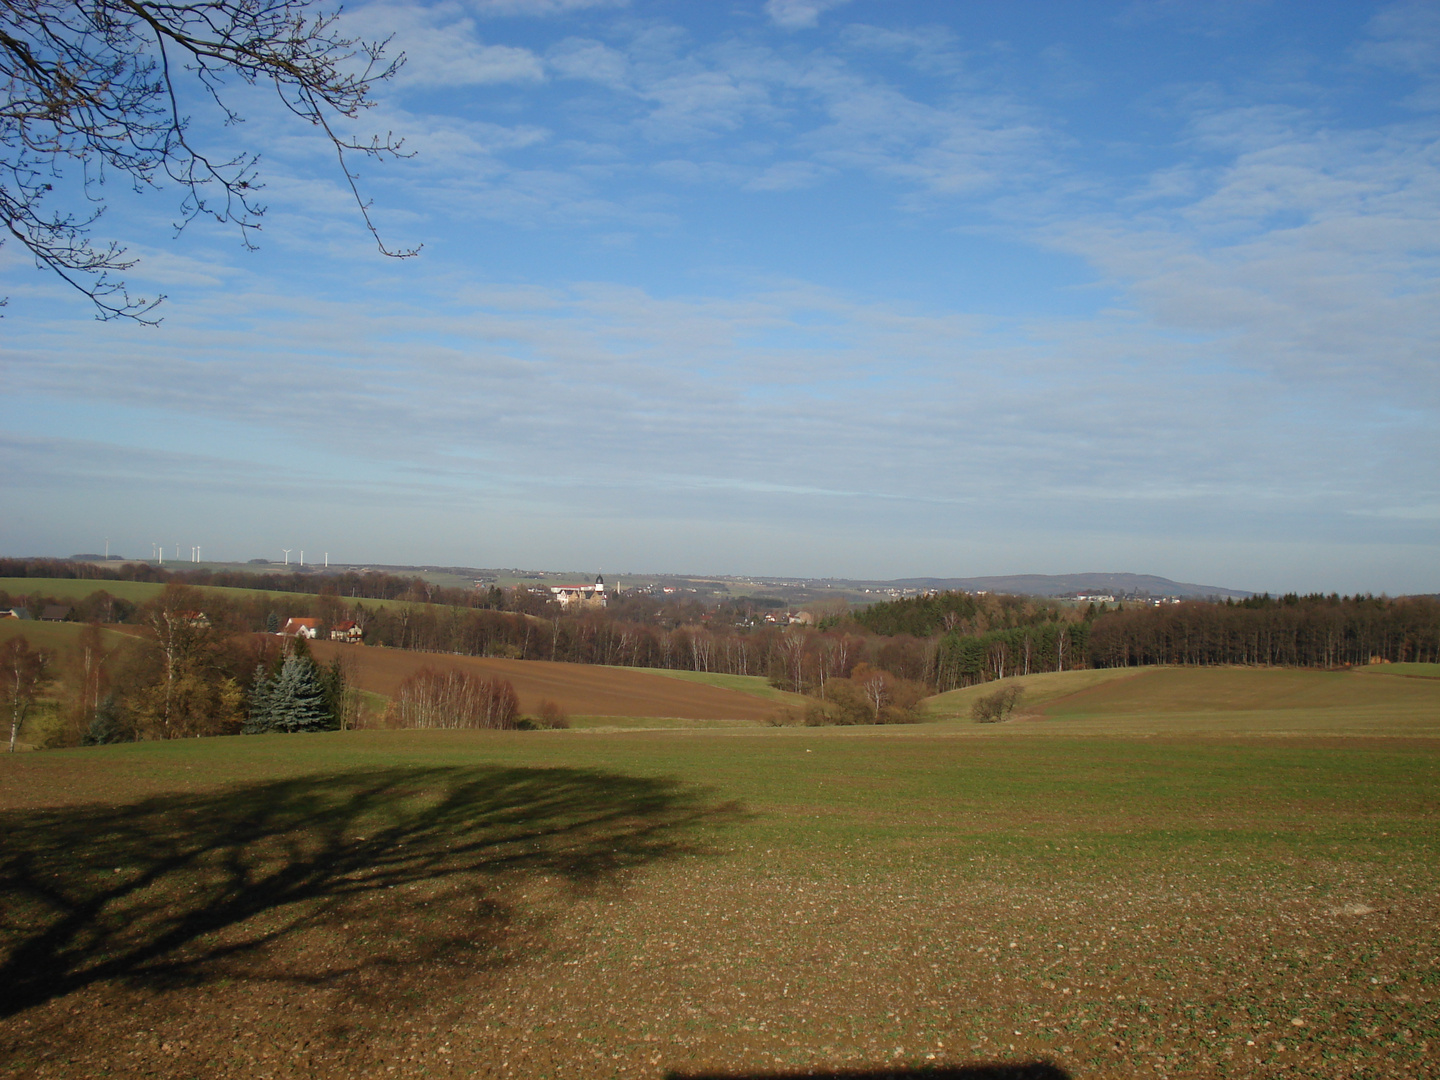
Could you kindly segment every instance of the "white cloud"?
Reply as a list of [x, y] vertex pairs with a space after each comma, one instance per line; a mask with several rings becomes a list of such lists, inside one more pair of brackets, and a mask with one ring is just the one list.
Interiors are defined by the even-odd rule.
[[844, 5], [849, 0], [766, 0], [765, 11], [777, 26], [790, 30], [809, 28], [818, 25], [819, 16], [826, 11]]
[[628, 81], [629, 61], [624, 53], [601, 42], [568, 37], [549, 51], [546, 58], [553, 70], [562, 77], [589, 80], [617, 89], [626, 86]]
[[383, 0], [345, 14], [346, 30], [368, 38], [394, 37], [388, 50], [390, 55], [406, 54], [406, 62], [394, 81], [399, 88], [428, 89], [508, 83], [535, 83], [545, 78], [543, 62], [531, 50], [513, 45], [487, 44], [481, 39], [474, 20], [456, 0], [445, 0], [432, 6], [423, 7]]
[[1406, 72], [1436, 77], [1440, 70], [1440, 8], [1428, 0], [1408, 0], [1383, 6], [1374, 16], [1367, 27], [1368, 39], [1358, 44], [1355, 55], [1362, 61]]
[[497, 16], [523, 16], [544, 17], [568, 14], [584, 10], [623, 8], [629, 6], [629, 0], [466, 0], [467, 5], [482, 15]]
[[745, 189], [755, 191], [789, 191], [813, 186], [833, 171], [814, 163], [806, 161], [778, 162], [746, 182]]
[[1226, 163], [1180, 171], [1168, 167], [1145, 191], [1152, 203], [1127, 213], [1058, 216], [1045, 232], [1058, 245], [1087, 259], [1113, 281], [1122, 284], [1157, 328], [1212, 335], [1236, 364], [1274, 373], [1299, 385], [1326, 384], [1360, 396], [1402, 394], [1413, 404], [1440, 405], [1440, 372], [1433, 363], [1440, 341], [1440, 141], [1426, 127], [1398, 125], [1382, 131], [1350, 132], [1327, 128], [1296, 114], [1283, 123], [1266, 110], [1243, 109], [1195, 118], [1200, 144], [1214, 148], [1217, 129], [1235, 155]]

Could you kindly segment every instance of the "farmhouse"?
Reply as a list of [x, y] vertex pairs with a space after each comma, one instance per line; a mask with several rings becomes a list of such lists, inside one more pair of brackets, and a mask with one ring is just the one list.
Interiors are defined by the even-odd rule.
[[330, 640], [347, 643], [361, 643], [363, 635], [362, 629], [355, 621], [343, 621], [333, 625], [330, 631]]
[[598, 575], [593, 585], [564, 585], [551, 587], [552, 598], [564, 608], [579, 607], [597, 607], [604, 608], [609, 604], [603, 576]]
[[303, 637], [312, 640], [318, 636], [320, 619], [316, 618], [299, 618], [291, 617], [279, 632], [279, 636], [292, 637]]
[[32, 618], [29, 609], [22, 607], [13, 608], [0, 610], [0, 619], [11, 619], [28, 620]]
[[70, 616], [72, 608], [65, 605], [47, 605], [43, 609], [40, 617], [41, 621], [48, 621], [57, 622], [64, 621]]

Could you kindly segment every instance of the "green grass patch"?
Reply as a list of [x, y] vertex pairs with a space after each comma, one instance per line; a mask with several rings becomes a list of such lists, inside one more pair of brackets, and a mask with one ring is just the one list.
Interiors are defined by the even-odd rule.
[[0, 578], [0, 589], [13, 596], [38, 594], [73, 601], [80, 601], [98, 592], [103, 591], [114, 597], [138, 604], [158, 596], [163, 590], [163, 585], [156, 583], [128, 581], [100, 581], [85, 579], [39, 578]]
[[[78, 638], [85, 624], [6, 619], [0, 621], [0, 642], [15, 637], [24, 637], [33, 648], [41, 648], [64, 654], [76, 646]], [[113, 630], [101, 629], [102, 641], [106, 648], [112, 648], [131, 639], [125, 634]]]
[[568, 718], [570, 728], [578, 730], [605, 731], [662, 730], [752, 729], [761, 726], [754, 721], [739, 719], [696, 719], [673, 717], [632, 717], [601, 715], [573, 715]]
[[[76, 602], [102, 591], [121, 599], [138, 604], [153, 599], [163, 591], [164, 585], [159, 583], [124, 581], [99, 581], [84, 579], [38, 578], [0, 578], [0, 588], [14, 596], [38, 594]], [[287, 601], [293, 604], [310, 603], [316, 594], [310, 593], [214, 586], [202, 586], [200, 591], [239, 600], [250, 600], [262, 596], [274, 601], [278, 609], [283, 610]], [[370, 608], [400, 608], [430, 606], [412, 601], [341, 597], [345, 603], [360, 603]]]
[[648, 673], [700, 684], [743, 692], [782, 705], [803, 708], [808, 699], [803, 696], [776, 688], [764, 676], [752, 676], [658, 668], [641, 667], [622, 669]]
[[1107, 682], [1135, 676], [1138, 669], [1088, 669], [1074, 671], [1016, 676], [963, 688], [930, 697], [922, 704], [925, 715], [931, 719], [969, 718], [976, 699], [1008, 686], [1020, 686], [1025, 692], [1017, 707], [1022, 713], [1055, 700]]
[[1440, 663], [1391, 663], [1372, 665], [1355, 669], [1358, 672], [1366, 674], [1407, 676], [1440, 679]]

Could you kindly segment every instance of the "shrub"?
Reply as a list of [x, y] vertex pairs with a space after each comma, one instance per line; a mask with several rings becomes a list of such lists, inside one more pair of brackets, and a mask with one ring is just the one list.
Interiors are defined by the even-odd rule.
[[926, 688], [920, 683], [896, 677], [888, 671], [862, 663], [856, 665], [850, 678], [833, 678], [826, 683], [823, 718], [812, 719], [807, 709], [807, 723], [865, 724], [914, 723], [921, 718], [917, 707], [926, 695]]
[[971, 715], [977, 722], [986, 723], [1000, 722], [1008, 718], [1023, 694], [1023, 687], [1012, 685], [976, 699], [972, 706]]
[[570, 725], [568, 716], [558, 703], [548, 699], [542, 699], [537, 710], [537, 721], [539, 727], [547, 729], [568, 729]]

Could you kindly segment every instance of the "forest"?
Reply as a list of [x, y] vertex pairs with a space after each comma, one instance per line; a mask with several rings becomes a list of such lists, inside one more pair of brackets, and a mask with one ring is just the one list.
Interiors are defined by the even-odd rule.
[[1300, 595], [1266, 596], [1221, 603], [1189, 602], [1155, 608], [1129, 608], [1108, 612], [1095, 620], [1088, 640], [1091, 666], [1106, 667], [1160, 664], [1191, 665], [1245, 665], [1332, 668], [1383, 662], [1440, 662], [1440, 598]]

